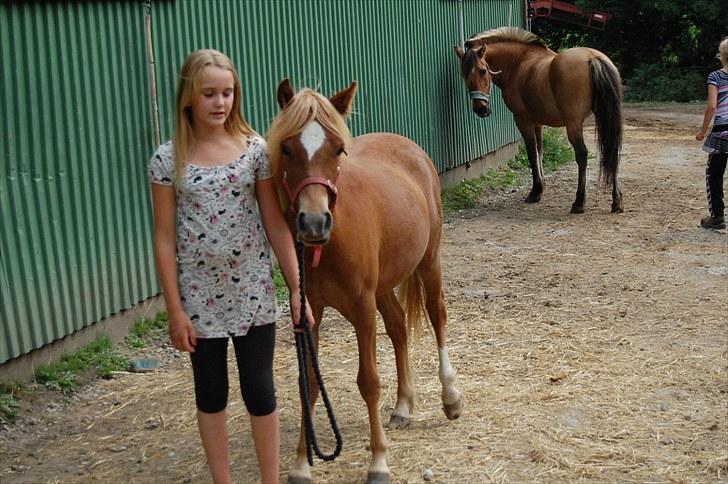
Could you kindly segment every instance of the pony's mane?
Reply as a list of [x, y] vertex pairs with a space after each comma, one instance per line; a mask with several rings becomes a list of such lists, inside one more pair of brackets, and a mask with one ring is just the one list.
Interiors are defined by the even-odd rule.
[[276, 177], [279, 173], [281, 154], [281, 145], [286, 139], [300, 134], [307, 125], [314, 120], [320, 123], [322, 127], [331, 132], [344, 142], [346, 151], [349, 151], [352, 139], [351, 134], [346, 124], [345, 118], [338, 112], [327, 98], [319, 93], [309, 88], [304, 88], [298, 92], [278, 114], [270, 126], [267, 137], [267, 142], [270, 155], [271, 170]]
[[547, 48], [543, 40], [536, 35], [530, 32], [517, 27], [500, 27], [476, 34], [472, 36], [466, 41], [465, 46], [469, 49], [477, 45], [501, 42], [515, 42]]

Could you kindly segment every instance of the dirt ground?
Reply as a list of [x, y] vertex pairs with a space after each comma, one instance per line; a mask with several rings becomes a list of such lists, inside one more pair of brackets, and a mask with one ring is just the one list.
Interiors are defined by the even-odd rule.
[[[726, 232], [698, 229], [699, 218], [705, 214], [704, 169], [706, 157], [692, 136], [701, 119], [701, 105], [627, 106], [621, 174], [625, 214], [609, 214], [611, 196], [596, 189], [597, 167], [591, 160], [586, 214], [568, 214], [576, 188], [576, 164], [569, 164], [548, 177], [543, 200], [534, 206], [522, 203], [530, 187], [484, 196], [478, 208], [450, 217], [444, 226], [444, 274], [449, 315], [449, 351], [466, 401], [463, 416], [448, 422], [441, 411], [436, 349], [430, 333], [411, 344], [411, 356], [416, 374], [417, 406], [410, 429], [387, 431], [391, 477], [395, 483], [425, 482], [425, 471], [438, 483], [523, 482], [728, 482], [728, 239]], [[124, 374], [85, 386], [69, 399], [51, 392], [24, 402], [17, 422], [0, 428], [0, 483], [90, 482], [128, 483], [210, 482], [196, 429], [189, 362], [162, 343], [139, 354], [162, 359], [162, 369], [146, 374]], [[351, 327], [330, 311], [322, 328], [321, 366], [344, 439], [343, 454], [333, 463], [314, 463], [315, 483], [362, 483], [368, 463], [368, 420], [356, 386], [356, 345]], [[285, 478], [295, 453], [299, 417], [296, 354], [287, 324], [279, 323], [276, 367], [282, 436], [281, 480]], [[258, 482], [247, 417], [234, 383], [229, 408], [233, 470], [236, 483]], [[382, 326], [378, 356], [383, 395], [381, 412], [386, 423], [396, 396], [393, 352]], [[319, 434], [327, 433], [322, 418], [317, 423]], [[324, 450], [331, 449], [330, 440], [322, 439]]]

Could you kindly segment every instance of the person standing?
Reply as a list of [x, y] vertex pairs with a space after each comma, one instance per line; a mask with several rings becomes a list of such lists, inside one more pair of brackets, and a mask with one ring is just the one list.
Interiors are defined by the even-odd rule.
[[[292, 236], [283, 218], [271, 174], [265, 141], [246, 122], [241, 111], [241, 88], [239, 75], [230, 59], [218, 50], [205, 49], [192, 52], [184, 61], [179, 76], [176, 95], [175, 129], [172, 139], [158, 147], [149, 163], [154, 222], [155, 258], [169, 318], [169, 334], [176, 349], [190, 353], [193, 368], [198, 427], [214, 483], [232, 483], [225, 408], [228, 396], [227, 350], [229, 338], [233, 341], [242, 396], [250, 417], [251, 429], [262, 482], [277, 483], [279, 476], [279, 421], [272, 369], [277, 311], [270, 253], [272, 247], [290, 290], [291, 313], [297, 322], [301, 305], [298, 280], [298, 265]], [[314, 322], [307, 304], [306, 316], [309, 326]]]
[[[699, 141], [705, 140], [703, 150], [709, 153], [706, 171], [706, 184], [709, 215], [702, 218], [700, 223], [701, 227], [711, 229], [722, 229], [726, 228], [725, 219], [725, 207], [723, 197], [723, 179], [728, 157], [728, 37], [720, 42], [717, 56], [723, 67], [708, 74], [707, 82], [708, 98], [702, 125], [695, 138]], [[712, 130], [707, 134], [712, 120], [713, 126]]]

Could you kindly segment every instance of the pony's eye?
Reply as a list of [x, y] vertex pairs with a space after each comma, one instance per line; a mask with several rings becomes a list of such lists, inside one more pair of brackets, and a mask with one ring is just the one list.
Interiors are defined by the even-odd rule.
[[345, 147], [340, 147], [339, 149], [338, 147], [337, 153], [336, 151], [337, 156], [341, 156], [343, 154], [348, 154], [344, 148]]
[[288, 148], [284, 145], [281, 145], [281, 152], [284, 156], [289, 157], [290, 157], [290, 152]]

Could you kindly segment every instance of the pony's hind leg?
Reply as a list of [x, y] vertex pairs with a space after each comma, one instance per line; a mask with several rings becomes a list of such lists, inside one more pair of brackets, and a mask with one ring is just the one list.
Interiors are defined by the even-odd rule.
[[588, 151], [583, 139], [582, 123], [567, 123], [567, 137], [575, 152], [575, 158], [578, 168], [578, 183], [575, 201], [573, 202], [570, 213], [582, 213], [585, 211], [586, 197], [586, 175]]
[[445, 332], [447, 318], [442, 281], [442, 275], [439, 250], [428, 263], [420, 265], [418, 269], [425, 292], [425, 307], [434, 330], [438, 348], [439, 366], [439, 377], [442, 387], [442, 394], [443, 410], [448, 419], [452, 420], [456, 419], [461, 415], [464, 404], [464, 400], [461, 392], [458, 388], [456, 374], [449, 358]]
[[611, 213], [621, 213], [625, 210], [623, 208], [622, 195], [621, 190], [618, 182], [616, 174], [615, 174], [613, 182], [612, 197], [612, 202]]
[[391, 429], [398, 429], [407, 427], [410, 422], [410, 417], [414, 407], [414, 392], [412, 384], [412, 377], [408, 352], [408, 332], [404, 312], [393, 290], [377, 298], [377, 307], [384, 321], [387, 333], [392, 342], [395, 355], [397, 374], [397, 401], [387, 426]]

